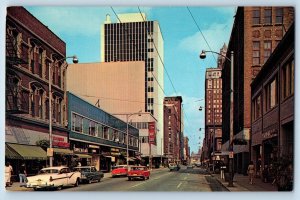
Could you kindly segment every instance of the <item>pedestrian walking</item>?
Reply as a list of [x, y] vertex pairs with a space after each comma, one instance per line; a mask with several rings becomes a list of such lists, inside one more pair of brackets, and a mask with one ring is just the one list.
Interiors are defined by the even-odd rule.
[[19, 171], [20, 186], [21, 187], [25, 186], [26, 184], [26, 180], [27, 180], [26, 176], [27, 176], [25, 164], [23, 163], [20, 168]]
[[8, 161], [5, 165], [5, 187], [7, 187], [11, 186], [11, 178], [13, 171], [13, 169], [9, 162]]
[[249, 182], [252, 186], [253, 182], [253, 178], [255, 173], [255, 167], [252, 160], [251, 162], [250, 160], [250, 164], [248, 166], [248, 170], [247, 171], [249, 178]]

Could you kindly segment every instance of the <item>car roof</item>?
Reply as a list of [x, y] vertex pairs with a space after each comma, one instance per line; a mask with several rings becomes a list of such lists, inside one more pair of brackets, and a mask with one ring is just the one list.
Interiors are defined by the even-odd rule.
[[76, 168], [90, 168], [95, 166], [79, 166], [77, 167], [73, 167]]
[[64, 168], [69, 168], [66, 166], [57, 166], [53, 167], [50, 167], [42, 168], [42, 170], [48, 170], [53, 169], [60, 170]]

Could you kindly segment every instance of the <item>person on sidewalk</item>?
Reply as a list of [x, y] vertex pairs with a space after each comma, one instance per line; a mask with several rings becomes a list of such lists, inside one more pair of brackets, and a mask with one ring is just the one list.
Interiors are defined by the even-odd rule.
[[249, 178], [249, 182], [252, 186], [253, 182], [253, 178], [255, 173], [255, 167], [252, 160], [251, 162], [250, 160], [250, 164], [248, 166], [248, 170], [247, 171]]
[[26, 171], [25, 164], [23, 163], [20, 168], [19, 171], [20, 186], [21, 187], [26, 186], [26, 181], [27, 177], [26, 179], [27, 174]]
[[9, 162], [8, 161], [5, 165], [5, 177], [6, 183], [5, 187], [7, 187], [11, 186], [11, 174], [12, 176], [13, 169]]

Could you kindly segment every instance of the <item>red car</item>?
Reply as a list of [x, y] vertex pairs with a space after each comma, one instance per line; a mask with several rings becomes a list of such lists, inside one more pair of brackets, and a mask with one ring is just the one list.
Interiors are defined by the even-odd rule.
[[128, 172], [127, 178], [128, 176], [128, 180], [131, 180], [137, 178], [142, 178], [143, 180], [151, 178], [150, 177], [150, 172], [147, 167], [143, 166], [132, 166]]
[[116, 165], [118, 166], [114, 166], [112, 171], [111, 173], [112, 177], [123, 176], [127, 176], [128, 171], [127, 166], [128, 165]]

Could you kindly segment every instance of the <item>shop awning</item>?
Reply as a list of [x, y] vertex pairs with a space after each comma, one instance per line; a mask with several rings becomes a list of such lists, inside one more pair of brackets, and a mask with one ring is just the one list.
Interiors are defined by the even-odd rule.
[[5, 157], [9, 159], [23, 159], [17, 152], [10, 148], [6, 145], [5, 146]]
[[91, 158], [93, 157], [87, 154], [76, 154], [74, 155], [80, 158]]
[[68, 155], [73, 155], [74, 154], [72, 150], [68, 149], [58, 148], [53, 148], [53, 152], [57, 154]]
[[24, 159], [27, 160], [36, 160], [34, 159], [42, 160], [46, 160], [47, 158], [46, 150], [45, 152], [41, 147], [37, 146], [27, 145], [15, 144], [11, 144], [7, 143], [8, 147], [12, 148], [15, 151]]

